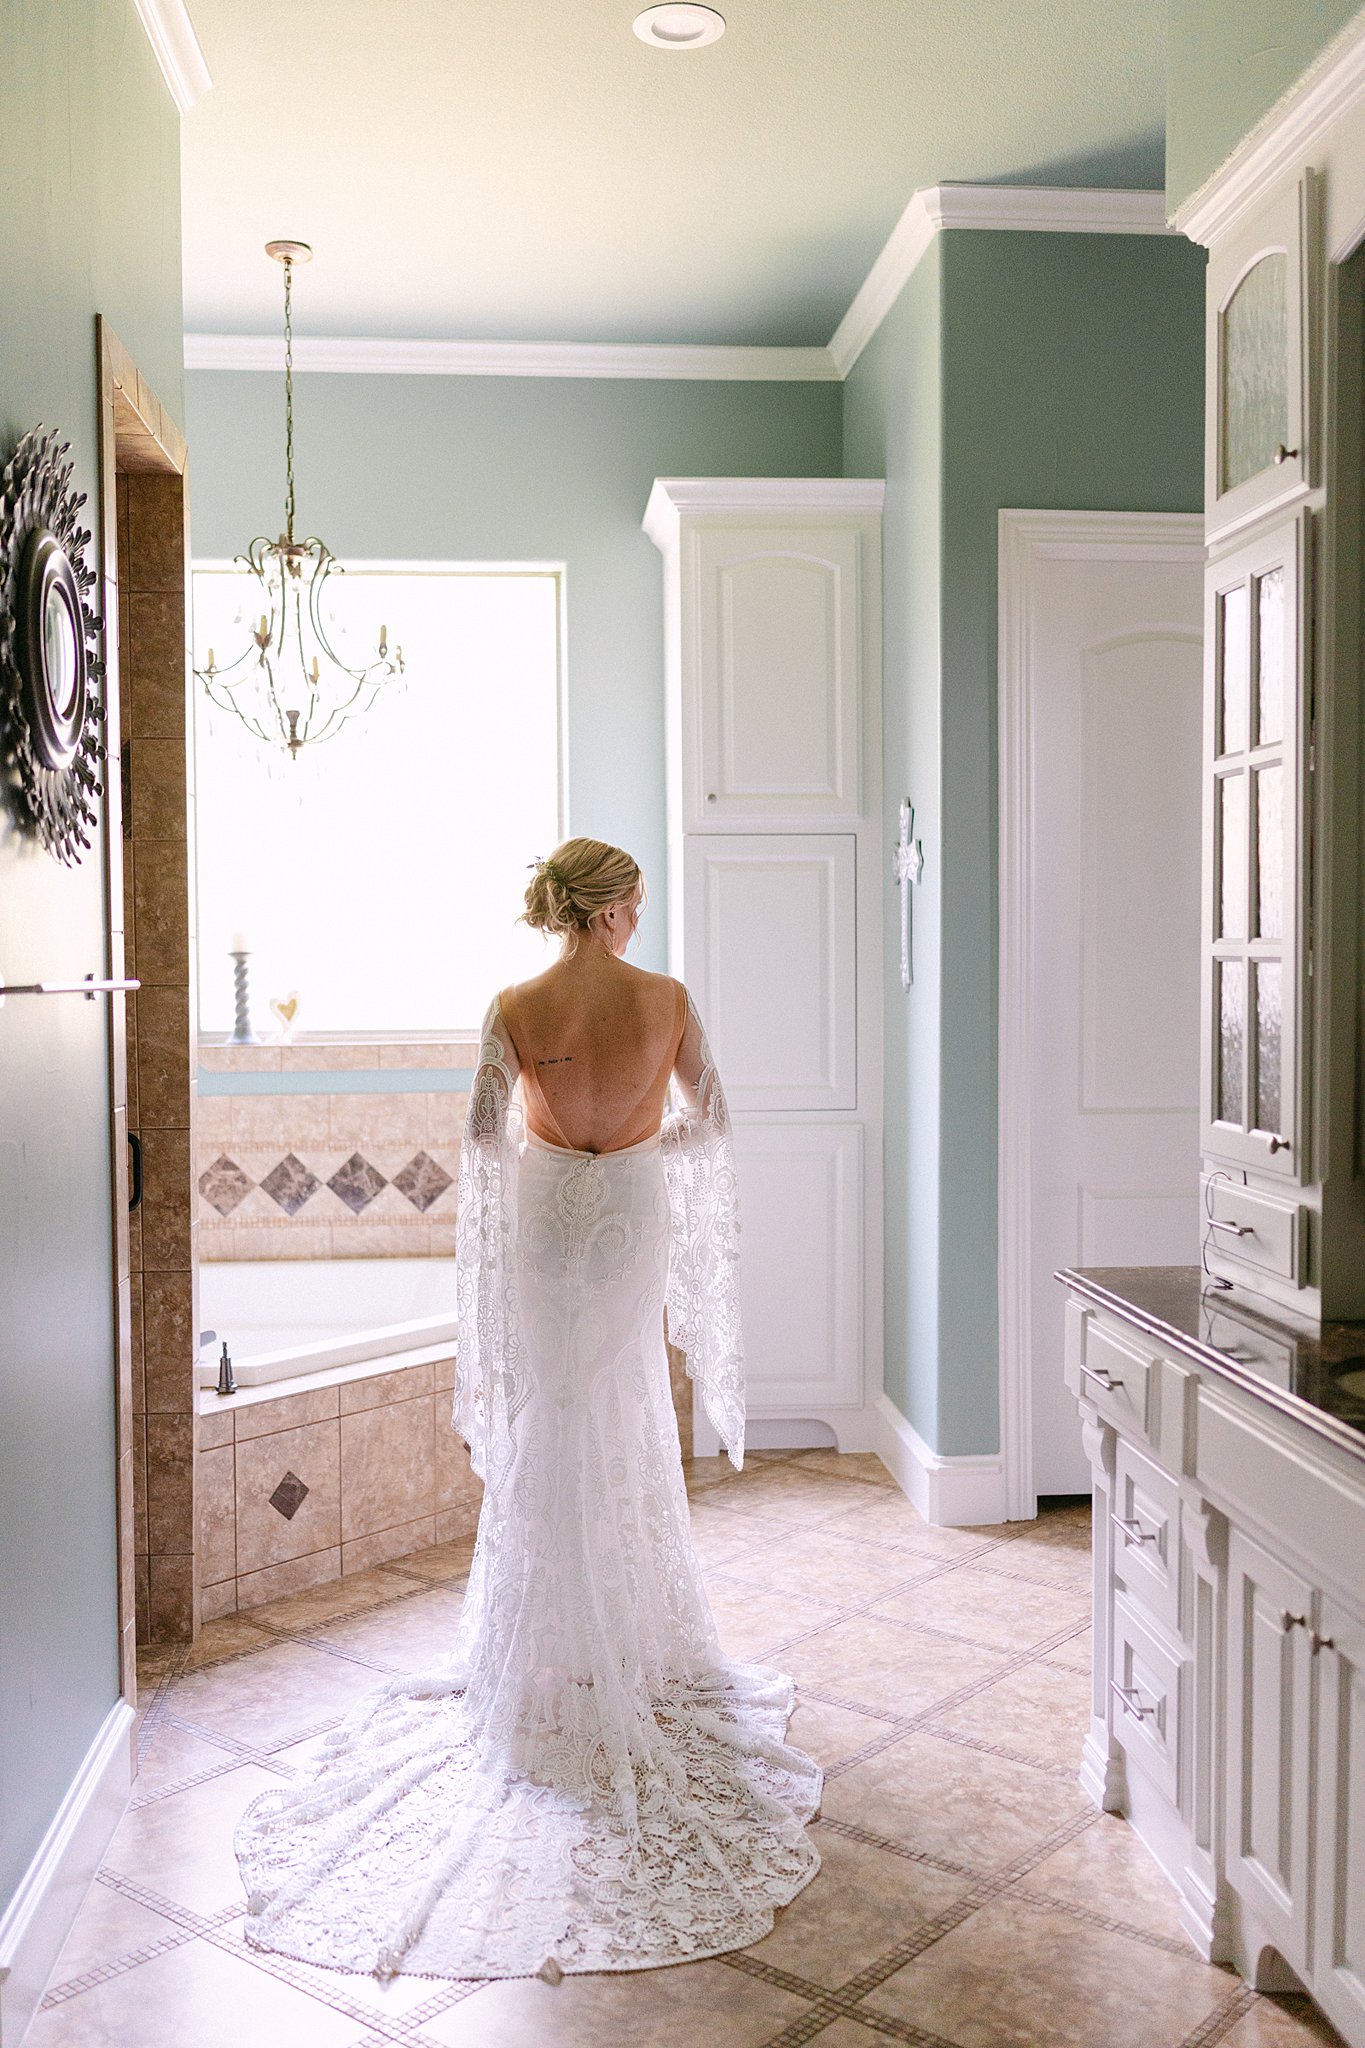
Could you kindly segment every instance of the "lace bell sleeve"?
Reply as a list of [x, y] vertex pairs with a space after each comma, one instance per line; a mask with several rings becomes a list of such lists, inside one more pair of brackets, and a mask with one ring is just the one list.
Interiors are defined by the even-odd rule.
[[515, 1225], [516, 1162], [520, 1115], [512, 1096], [520, 1065], [495, 998], [482, 1026], [479, 1060], [468, 1101], [458, 1169], [456, 1258], [457, 1352], [452, 1422], [470, 1449], [473, 1470], [482, 1480], [511, 1419], [505, 1394], [520, 1354], [511, 1251]]
[[672, 1231], [667, 1303], [670, 1341], [686, 1354], [687, 1372], [699, 1387], [703, 1408], [736, 1470], [742, 1470], [745, 1420], [744, 1367], [739, 1294], [739, 1220], [737, 1180], [728, 1110], [722, 1086], [698, 1014], [689, 994], [683, 1035], [673, 1075], [674, 1107], [664, 1121], [661, 1141], [667, 1177]]

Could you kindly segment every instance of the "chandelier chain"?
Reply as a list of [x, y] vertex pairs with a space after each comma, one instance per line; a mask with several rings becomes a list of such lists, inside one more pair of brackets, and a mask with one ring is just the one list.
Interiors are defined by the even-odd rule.
[[286, 405], [286, 538], [292, 544], [294, 538], [295, 516], [295, 492], [293, 438], [292, 279], [293, 260], [287, 256], [283, 261], [284, 279], [285, 389]]

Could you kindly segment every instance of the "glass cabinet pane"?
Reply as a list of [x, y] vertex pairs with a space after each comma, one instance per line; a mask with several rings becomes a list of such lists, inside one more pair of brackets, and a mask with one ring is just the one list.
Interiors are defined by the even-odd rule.
[[1220, 961], [1216, 966], [1218, 1003], [1218, 1057], [1217, 1118], [1239, 1126], [1244, 1124], [1243, 1088], [1245, 1031], [1245, 977], [1243, 961]]
[[1219, 601], [1219, 667], [1220, 687], [1218, 752], [1223, 755], [1245, 751], [1249, 736], [1249, 690], [1250, 674], [1249, 598], [1247, 586], [1243, 584], [1223, 593]]
[[1221, 489], [1225, 492], [1273, 465], [1277, 452], [1288, 440], [1288, 367], [1287, 258], [1282, 250], [1262, 257], [1233, 292], [1221, 319]]
[[1256, 933], [1262, 939], [1280, 939], [1283, 935], [1283, 878], [1284, 856], [1283, 815], [1283, 769], [1277, 765], [1262, 769], [1255, 775], [1256, 795]]
[[1285, 574], [1281, 567], [1256, 578], [1258, 623], [1257, 646], [1256, 743], [1262, 746], [1279, 742], [1284, 732], [1284, 652]]
[[1220, 777], [1217, 785], [1219, 821], [1219, 869], [1220, 879], [1218, 936], [1227, 940], [1246, 937], [1247, 889], [1247, 787], [1245, 774], [1235, 773]]
[[1263, 962], [1255, 964], [1256, 1008], [1256, 1091], [1255, 1127], [1278, 1135], [1281, 1126], [1282, 971], [1280, 962]]

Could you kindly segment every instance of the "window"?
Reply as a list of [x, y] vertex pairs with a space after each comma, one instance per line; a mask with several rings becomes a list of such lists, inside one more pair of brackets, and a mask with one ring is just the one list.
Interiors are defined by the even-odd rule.
[[[259, 1036], [278, 1028], [268, 1003], [297, 994], [296, 1030], [303, 1034], [462, 1034], [475, 1030], [495, 989], [547, 965], [544, 941], [517, 923], [532, 857], [548, 853], [561, 835], [562, 572], [555, 567], [348, 566], [335, 601], [334, 645], [359, 667], [377, 643], [381, 620], [402, 648], [406, 674], [383, 688], [371, 709], [295, 760], [257, 740], [195, 687], [199, 1021], [206, 1032], [230, 1032], [233, 1019], [231, 941], [241, 932], [251, 952], [252, 1021]], [[254, 582], [243, 570], [206, 563], [193, 574], [196, 649], [237, 649], [247, 640]]]

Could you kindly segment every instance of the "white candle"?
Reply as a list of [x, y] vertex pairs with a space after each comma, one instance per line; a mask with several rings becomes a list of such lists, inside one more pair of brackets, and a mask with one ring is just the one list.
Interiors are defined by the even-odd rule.
[[230, 942], [230, 952], [248, 952], [250, 949], [245, 932], [239, 929], [233, 933]]

